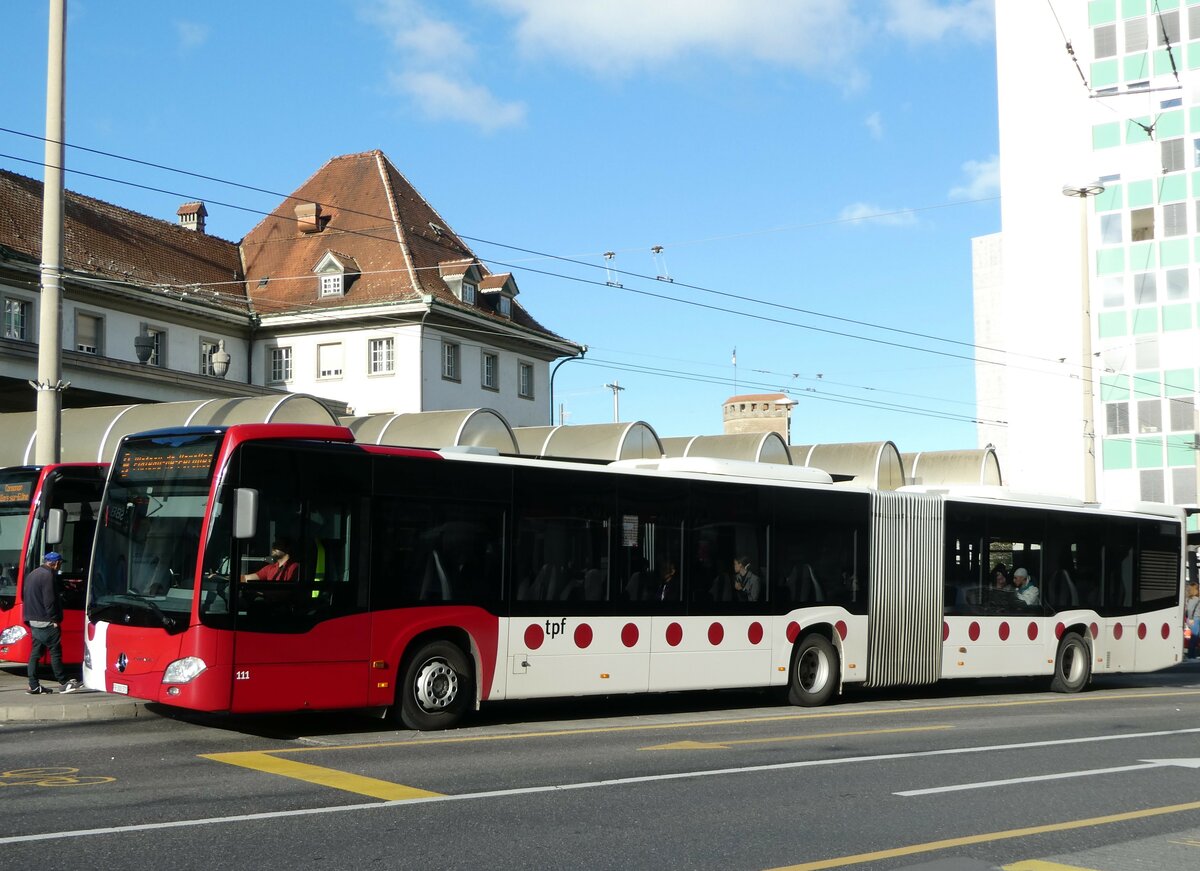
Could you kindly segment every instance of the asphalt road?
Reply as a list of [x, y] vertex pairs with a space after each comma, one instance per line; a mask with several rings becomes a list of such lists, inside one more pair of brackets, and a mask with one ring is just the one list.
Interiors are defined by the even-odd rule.
[[464, 730], [421, 735], [353, 714], [228, 719], [184, 716], [157, 709], [137, 720], [14, 724], [0, 726], [0, 794], [4, 823], [0, 852], [3, 867], [220, 868], [835, 868], [1048, 871], [1062, 866], [1110, 871], [1184, 871], [1200, 864], [1200, 665], [1190, 663], [1161, 674], [1104, 680], [1076, 697], [1048, 694], [1038, 682], [944, 683], [925, 691], [855, 692], [836, 705], [816, 710], [779, 706], [764, 694], [732, 693], [490, 706]]

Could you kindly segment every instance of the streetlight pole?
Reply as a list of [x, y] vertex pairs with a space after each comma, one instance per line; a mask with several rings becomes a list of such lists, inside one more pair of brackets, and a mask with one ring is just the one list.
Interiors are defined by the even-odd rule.
[[564, 364], [572, 360], [583, 359], [588, 350], [588, 345], [581, 345], [579, 355], [567, 357], [555, 364], [551, 372], [549, 383], [550, 425], [554, 426], [554, 378], [559, 368]]
[[1104, 186], [1097, 182], [1081, 186], [1064, 185], [1062, 189], [1063, 195], [1080, 199], [1081, 337], [1081, 352], [1080, 375], [1082, 387], [1084, 484], [1084, 502], [1096, 502], [1096, 445], [1094, 407], [1091, 300], [1090, 291], [1090, 256], [1089, 252], [1087, 200], [1104, 192]]
[[61, 392], [67, 385], [62, 382], [62, 312], [64, 161], [64, 105], [66, 0], [50, 0], [49, 19], [43, 198], [42, 247], [40, 278], [38, 380], [29, 384], [37, 391], [35, 461], [41, 465], [58, 462], [61, 448], [60, 422]]

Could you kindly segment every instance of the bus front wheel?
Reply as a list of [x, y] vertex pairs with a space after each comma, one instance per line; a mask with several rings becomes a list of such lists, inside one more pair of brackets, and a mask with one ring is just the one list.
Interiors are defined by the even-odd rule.
[[787, 701], [794, 705], [810, 707], [822, 706], [828, 702], [836, 688], [838, 668], [838, 655], [831, 641], [820, 633], [811, 633], [803, 638], [796, 647], [793, 654]]
[[475, 697], [471, 665], [465, 653], [456, 645], [448, 641], [440, 640], [421, 645], [406, 661], [398, 691], [398, 712], [401, 723], [410, 729], [428, 731], [451, 728], [460, 721]]
[[1066, 632], [1061, 639], [1056, 656], [1054, 676], [1051, 683], [1051, 691], [1063, 693], [1075, 693], [1080, 691], [1087, 685], [1091, 675], [1091, 660], [1089, 648], [1082, 636], [1075, 632]]

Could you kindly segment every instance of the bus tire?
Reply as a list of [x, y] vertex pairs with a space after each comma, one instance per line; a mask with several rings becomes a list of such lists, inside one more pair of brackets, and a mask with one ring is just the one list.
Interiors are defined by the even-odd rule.
[[447, 729], [457, 725], [474, 701], [474, 684], [472, 668], [468, 656], [456, 645], [444, 639], [424, 644], [406, 659], [397, 693], [397, 705], [400, 722], [407, 728], [422, 731]]
[[1063, 693], [1075, 693], [1080, 691], [1088, 684], [1091, 674], [1091, 656], [1088, 644], [1079, 633], [1071, 631], [1064, 633], [1057, 650], [1054, 675], [1051, 684], [1051, 691]]
[[823, 635], [814, 632], [807, 635], [796, 645], [792, 659], [788, 691], [788, 702], [798, 706], [813, 707], [825, 705], [832, 696], [837, 685], [838, 666], [839, 658], [832, 642]]

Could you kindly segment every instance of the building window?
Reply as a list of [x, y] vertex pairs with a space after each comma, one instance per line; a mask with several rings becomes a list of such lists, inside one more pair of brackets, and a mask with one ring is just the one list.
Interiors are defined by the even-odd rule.
[[151, 340], [150, 355], [146, 362], [150, 365], [162, 367], [166, 366], [166, 330], [152, 327], [142, 324], [141, 329], [143, 335]]
[[1131, 241], [1147, 241], [1154, 239], [1154, 208], [1144, 208], [1131, 211]]
[[15, 339], [23, 341], [28, 341], [30, 337], [30, 303], [24, 300], [7, 297], [4, 301], [4, 338]]
[[1164, 229], [1164, 237], [1168, 237], [1186, 235], [1188, 231], [1187, 218], [1187, 206], [1185, 202], [1168, 204], [1163, 206]]
[[[1196, 504], [1197, 499], [1196, 480], [1196, 474], [1194, 469], [1186, 467], [1171, 469], [1173, 487], [1172, 502], [1177, 505], [1189, 505]], [[1195, 9], [1199, 7], [1191, 7]]]
[[460, 378], [459, 374], [460, 370], [460, 347], [457, 343], [443, 342], [442, 365], [442, 377], [449, 380], [458, 381]]
[[318, 378], [340, 378], [343, 373], [343, 348], [342, 343], [318, 344]]
[[498, 390], [498, 355], [493, 353], [483, 352], [481, 359], [481, 386], [486, 389], [494, 390]]
[[1142, 501], [1153, 502], [1165, 502], [1163, 470], [1159, 469], [1154, 470], [1143, 470], [1139, 473], [1140, 481], [1140, 497]]
[[518, 394], [521, 398], [532, 399], [534, 396], [534, 372], [532, 364], [521, 362], [519, 366]]
[[1181, 137], [1162, 141], [1160, 147], [1162, 169], [1163, 173], [1181, 171], [1185, 168], [1184, 151], [1184, 141]]
[[1104, 276], [1099, 279], [1099, 286], [1104, 307], [1111, 308], [1125, 306], [1125, 276]]
[[1094, 57], [1098, 59], [1116, 56], [1117, 51], [1116, 38], [1116, 24], [1097, 27], [1094, 31]]
[[1157, 299], [1156, 284], [1156, 273], [1140, 273], [1133, 276], [1134, 284], [1134, 301], [1136, 305], [1146, 305], [1155, 303]]
[[292, 379], [293, 371], [292, 367], [293, 363], [292, 347], [284, 347], [268, 348], [269, 360], [269, 378], [272, 383], [282, 383]]
[[510, 318], [512, 313], [512, 302], [511, 298], [505, 295], [501, 295], [498, 302], [498, 311], [500, 315]]
[[394, 372], [394, 339], [390, 337], [373, 339], [369, 340], [369, 373], [374, 374], [390, 373]]
[[215, 375], [212, 358], [219, 348], [219, 341], [214, 339], [201, 339], [200, 344], [200, 357], [199, 370], [201, 374], [211, 376]]
[[1140, 371], [1155, 369], [1160, 367], [1159, 343], [1157, 338], [1143, 338], [1135, 343], [1135, 367]]
[[1186, 300], [1190, 296], [1189, 277], [1189, 270], [1185, 268], [1166, 270], [1166, 295], [1168, 301]]
[[1156, 17], [1155, 25], [1156, 43], [1160, 47], [1170, 44], [1177, 44], [1180, 40], [1180, 22], [1178, 10], [1168, 12], [1160, 12]]
[[1137, 401], [1138, 427], [1138, 432], [1144, 434], [1158, 433], [1162, 431], [1162, 409], [1160, 400], [1156, 398], [1148, 400]]
[[342, 296], [344, 293], [344, 274], [336, 273], [338, 274], [325, 274], [320, 276], [320, 297]]
[[1193, 396], [1168, 399], [1171, 432], [1186, 432], [1194, 430], [1194, 422], [1195, 404]]
[[102, 353], [102, 328], [103, 322], [101, 316], [77, 313], [75, 319], [75, 349], [80, 352], [97, 355]]
[[1188, 21], [1189, 33], [1192, 39], [1200, 39], [1200, 7], [1194, 6], [1188, 7]]
[[1109, 435], [1121, 435], [1129, 433], [1129, 407], [1127, 402], [1106, 404], [1105, 408], [1107, 424], [1105, 432]]
[[1148, 48], [1148, 38], [1147, 21], [1145, 17], [1128, 19], [1125, 23], [1125, 53], [1144, 51]]
[[471, 305], [476, 304], [476, 296], [477, 288], [475, 284], [464, 281], [461, 287], [461, 298], [464, 303]]
[[1100, 220], [1101, 236], [1101, 244], [1120, 244], [1124, 241], [1123, 232], [1123, 222], [1121, 213], [1115, 213], [1108, 215], [1103, 215]]

